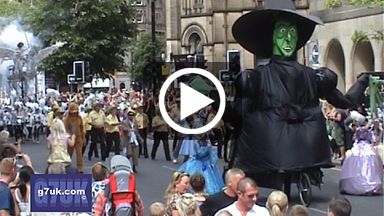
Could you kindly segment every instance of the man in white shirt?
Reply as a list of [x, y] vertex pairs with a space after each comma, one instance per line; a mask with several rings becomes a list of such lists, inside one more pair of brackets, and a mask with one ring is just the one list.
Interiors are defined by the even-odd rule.
[[237, 187], [237, 193], [238, 199], [232, 204], [218, 211], [214, 216], [218, 216], [221, 212], [225, 210], [229, 212], [233, 216], [270, 216], [269, 211], [265, 207], [259, 206], [256, 203], [258, 195], [258, 189], [256, 183], [253, 179], [247, 177], [240, 180]]

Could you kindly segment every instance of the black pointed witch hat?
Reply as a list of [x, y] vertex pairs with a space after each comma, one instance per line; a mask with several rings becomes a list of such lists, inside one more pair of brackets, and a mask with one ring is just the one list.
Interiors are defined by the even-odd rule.
[[232, 28], [232, 33], [237, 42], [246, 49], [252, 53], [262, 57], [270, 57], [272, 54], [273, 42], [272, 40], [274, 24], [276, 17], [281, 16], [287, 17], [292, 20], [296, 21], [298, 32], [298, 38], [296, 50], [300, 49], [310, 38], [317, 24], [322, 24], [322, 21], [318, 17], [306, 15], [303, 15], [297, 12], [294, 4], [292, 0], [265, 0], [264, 8], [255, 10], [244, 15], [237, 19]]

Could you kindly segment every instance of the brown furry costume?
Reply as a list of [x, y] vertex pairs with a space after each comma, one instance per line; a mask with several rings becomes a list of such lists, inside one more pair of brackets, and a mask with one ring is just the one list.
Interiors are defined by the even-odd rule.
[[69, 104], [69, 111], [67, 116], [65, 117], [64, 122], [66, 129], [69, 134], [74, 134], [76, 135], [75, 144], [73, 147], [67, 147], [68, 152], [71, 157], [75, 148], [76, 151], [76, 162], [77, 168], [79, 172], [84, 172], [83, 165], [83, 161], [82, 148], [85, 142], [85, 132], [82, 119], [79, 115], [79, 108], [77, 104], [73, 102]]

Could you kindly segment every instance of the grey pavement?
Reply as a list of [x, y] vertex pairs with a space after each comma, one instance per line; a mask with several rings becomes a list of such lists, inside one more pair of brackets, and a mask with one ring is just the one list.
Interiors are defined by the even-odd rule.
[[[143, 199], [146, 209], [146, 214], [149, 215], [148, 207], [155, 201], [163, 201], [164, 192], [170, 179], [172, 173], [177, 169], [180, 164], [175, 164], [165, 160], [163, 149], [161, 144], [157, 153], [156, 160], [140, 158], [137, 176], [137, 188]], [[312, 186], [312, 203], [309, 208], [311, 216], [322, 216], [326, 215], [328, 204], [333, 196], [339, 195], [338, 186], [340, 171], [340, 165], [333, 168], [324, 170], [324, 184], [321, 189]], [[379, 196], [346, 196], [352, 204], [353, 209], [352, 216], [380, 216], [384, 215], [383, 205], [383, 195]], [[30, 155], [35, 169], [39, 172], [44, 172], [47, 166], [46, 162], [48, 154], [45, 137], [41, 136], [39, 144], [26, 143], [22, 145], [23, 152]], [[300, 204], [296, 184], [291, 184], [291, 198], [290, 205], [296, 204]], [[264, 205], [268, 195], [273, 190], [265, 188], [260, 188], [260, 197], [257, 202]], [[94, 158], [90, 161], [85, 157], [85, 172], [90, 173], [92, 164], [98, 161]], [[152, 141], [148, 140], [149, 153], [152, 148]], [[171, 141], [170, 146], [171, 149]]]

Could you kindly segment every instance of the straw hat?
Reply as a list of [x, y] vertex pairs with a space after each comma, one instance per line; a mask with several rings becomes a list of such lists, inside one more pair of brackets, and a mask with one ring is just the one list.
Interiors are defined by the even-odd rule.
[[117, 108], [115, 104], [111, 104], [107, 107], [106, 112], [110, 113], [113, 109], [116, 109], [117, 111]]
[[129, 116], [131, 114], [135, 115], [136, 113], [133, 109], [129, 108], [127, 112]]
[[95, 102], [94, 100], [93, 107], [99, 106], [100, 105], [100, 101], [99, 100], [96, 100]]

